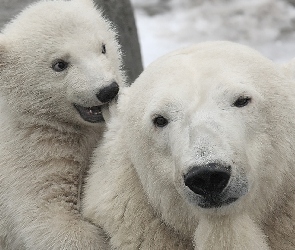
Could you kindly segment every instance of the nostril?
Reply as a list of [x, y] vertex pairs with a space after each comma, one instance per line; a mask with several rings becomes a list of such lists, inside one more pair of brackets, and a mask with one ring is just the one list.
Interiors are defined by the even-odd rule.
[[117, 95], [119, 91], [119, 85], [115, 82], [114, 82], [109, 85], [100, 89], [98, 94], [96, 94], [97, 97], [99, 101], [103, 102], [101, 103], [105, 103], [109, 102], [114, 99]]
[[220, 194], [224, 190], [228, 183], [231, 175], [230, 171], [230, 167], [226, 167], [219, 164], [213, 163], [201, 166], [197, 166], [191, 169], [184, 177], [185, 185], [195, 193], [202, 196], [206, 196], [214, 194]]

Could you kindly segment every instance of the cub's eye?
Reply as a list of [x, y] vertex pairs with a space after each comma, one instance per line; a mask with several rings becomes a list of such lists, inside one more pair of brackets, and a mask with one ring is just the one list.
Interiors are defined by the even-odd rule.
[[241, 108], [239, 107], [243, 107], [247, 105], [251, 102], [251, 98], [246, 96], [240, 96], [233, 104], [233, 106]]
[[68, 66], [68, 62], [63, 61], [65, 60], [60, 59], [56, 61], [52, 64], [52, 66], [53, 70], [57, 72], [60, 72], [65, 70], [65, 68], [66, 70]]
[[102, 44], [102, 54], [106, 54], [106, 48], [105, 44]]
[[154, 125], [157, 127], [164, 127], [168, 124], [168, 120], [162, 116], [158, 116], [154, 118], [153, 121]]

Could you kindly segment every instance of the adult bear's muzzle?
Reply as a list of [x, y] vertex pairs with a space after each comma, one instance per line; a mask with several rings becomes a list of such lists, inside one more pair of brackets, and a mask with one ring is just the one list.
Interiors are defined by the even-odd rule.
[[[215, 208], [224, 206], [229, 204], [235, 201], [244, 194], [244, 193], [237, 189], [232, 187], [235, 183], [231, 181], [231, 166], [224, 165], [219, 163], [209, 163], [205, 165], [196, 166], [192, 167], [184, 176], [184, 184], [196, 195], [197, 205], [203, 208]], [[233, 192], [234, 189], [237, 192]]]

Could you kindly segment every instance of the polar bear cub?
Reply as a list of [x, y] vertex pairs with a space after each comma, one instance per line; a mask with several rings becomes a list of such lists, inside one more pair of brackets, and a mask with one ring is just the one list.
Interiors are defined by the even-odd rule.
[[272, 249], [289, 250], [294, 248], [295, 210], [294, 202], [295, 182], [295, 90], [281, 68], [255, 51], [244, 46], [228, 42], [210, 42], [196, 45], [170, 53], [150, 65], [129, 89], [124, 90], [118, 105], [118, 114], [112, 118], [104, 140], [95, 152], [86, 187], [83, 211], [86, 217], [106, 231], [110, 238], [110, 244], [115, 249], [160, 249], [235, 250], [263, 250]]
[[5, 27], [0, 36], [0, 88], [1, 102], [0, 120], [1, 124], [0, 139], [0, 227], [1, 249], [17, 250], [22, 249], [36, 250], [47, 249], [96, 250], [104, 248], [104, 241], [97, 227], [83, 219], [79, 212], [83, 172], [89, 164], [89, 158], [105, 128], [104, 120], [113, 99], [117, 96], [119, 89], [126, 82], [121, 67], [120, 49], [116, 39], [116, 35], [110, 23], [104, 19], [91, 0], [53, 0], [39, 2], [30, 6]]

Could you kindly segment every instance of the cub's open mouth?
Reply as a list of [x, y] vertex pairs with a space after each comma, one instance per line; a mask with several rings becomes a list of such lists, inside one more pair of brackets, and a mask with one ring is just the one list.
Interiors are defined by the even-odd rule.
[[85, 107], [79, 106], [81, 105], [74, 104], [74, 106], [77, 110], [82, 118], [83, 119], [88, 122], [92, 123], [96, 123], [103, 122], [105, 121], [102, 112], [102, 106]]

